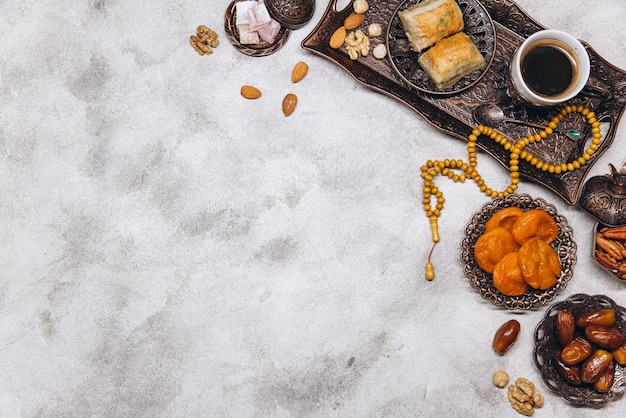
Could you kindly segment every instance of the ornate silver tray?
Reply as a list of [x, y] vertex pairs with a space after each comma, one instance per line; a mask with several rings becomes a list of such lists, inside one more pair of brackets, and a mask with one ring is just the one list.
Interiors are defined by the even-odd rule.
[[[465, 237], [461, 243], [461, 259], [464, 264], [464, 273], [472, 287], [476, 289], [482, 297], [497, 306], [514, 310], [527, 310], [541, 306], [552, 300], [565, 289], [573, 274], [573, 267], [577, 260], [576, 253], [577, 247], [573, 237], [573, 231], [565, 217], [557, 213], [556, 207], [541, 199], [535, 199], [526, 194], [512, 194], [504, 198], [497, 198], [483, 205], [480, 211], [474, 214], [465, 228]], [[474, 246], [479, 236], [483, 233], [486, 222], [500, 209], [513, 206], [519, 207], [523, 210], [534, 209], [542, 209], [548, 212], [555, 220], [559, 229], [558, 236], [551, 244], [557, 253], [561, 262], [562, 272], [555, 285], [547, 290], [530, 289], [520, 296], [507, 296], [498, 291], [493, 283], [492, 275], [481, 269], [478, 265], [474, 256]]]
[[[512, 142], [537, 132], [537, 126], [545, 127], [560, 108], [538, 109], [527, 107], [516, 102], [507, 94], [506, 86], [509, 63], [514, 52], [526, 37], [539, 30], [546, 28], [534, 20], [512, 0], [477, 0], [485, 9], [493, 21], [496, 41], [492, 63], [479, 80], [469, 88], [444, 96], [424, 92], [409, 83], [394, 69], [389, 56], [379, 61], [370, 54], [352, 62], [344, 48], [332, 49], [329, 45], [330, 37], [352, 11], [351, 2], [342, 10], [337, 10], [337, 0], [330, 0], [325, 13], [311, 33], [302, 42], [302, 47], [331, 61], [343, 68], [362, 85], [398, 100], [413, 109], [429, 123], [455, 138], [467, 142], [467, 137], [477, 124], [487, 124], [502, 133]], [[585, 165], [574, 171], [558, 174], [538, 169], [525, 161], [520, 162], [520, 177], [546, 187], [571, 205], [577, 204], [585, 177], [593, 165], [613, 142], [618, 124], [626, 105], [626, 71], [619, 69], [605, 60], [587, 44], [583, 42], [589, 54], [591, 63], [591, 79], [596, 88], [584, 91], [572, 100], [571, 104], [586, 106], [595, 112], [598, 120], [606, 125], [606, 134], [597, 151]], [[591, 130], [581, 115], [571, 114], [563, 120], [556, 133], [544, 140], [528, 146], [526, 150], [546, 162], [555, 165], [573, 161], [581, 155], [591, 137]], [[377, 22], [388, 28], [396, 10], [405, 0], [370, 0], [366, 18], [361, 27]], [[487, 138], [480, 137], [477, 145], [508, 169], [510, 153]], [[484, 114], [502, 116], [485, 123], [477, 119]], [[483, 105], [490, 105], [498, 111], [479, 112]], [[576, 135], [568, 135], [571, 130]]]

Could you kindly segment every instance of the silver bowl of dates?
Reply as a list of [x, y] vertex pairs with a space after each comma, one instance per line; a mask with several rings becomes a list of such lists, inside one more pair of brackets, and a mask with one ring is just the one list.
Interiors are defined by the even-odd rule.
[[564, 301], [554, 304], [549, 308], [535, 330], [534, 362], [541, 372], [544, 383], [572, 405], [598, 408], [609, 402], [620, 399], [626, 390], [626, 309], [604, 295], [575, 294]]

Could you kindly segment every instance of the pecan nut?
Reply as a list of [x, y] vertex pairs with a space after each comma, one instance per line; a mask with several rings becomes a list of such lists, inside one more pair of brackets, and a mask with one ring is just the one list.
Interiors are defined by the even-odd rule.
[[602, 230], [602, 233], [606, 238], [619, 240], [624, 241], [626, 241], [626, 225], [624, 226], [606, 228]]
[[594, 253], [596, 260], [602, 265], [610, 270], [615, 271], [618, 267], [618, 263], [616, 259], [610, 255], [605, 252], [600, 250], [596, 250]]
[[608, 254], [612, 257], [617, 260], [623, 260], [623, 251], [624, 247], [619, 243], [610, 239], [604, 238], [606, 237], [602, 235], [598, 235], [596, 238], [596, 242], [597, 246]]

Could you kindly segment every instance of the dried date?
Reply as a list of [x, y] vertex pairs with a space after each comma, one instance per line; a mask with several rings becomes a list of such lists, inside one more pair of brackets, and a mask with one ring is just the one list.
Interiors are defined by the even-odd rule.
[[611, 362], [604, 372], [601, 373], [599, 377], [594, 384], [594, 389], [600, 392], [604, 392], [605, 393], [610, 391], [613, 385], [615, 377], [615, 363]]
[[585, 360], [581, 368], [581, 380], [585, 383], [593, 383], [597, 381], [602, 373], [613, 363], [612, 354], [604, 349], [597, 349]]
[[615, 313], [613, 309], [609, 308], [606, 308], [588, 312], [586, 312], [581, 314], [576, 317], [576, 326], [583, 328], [592, 325], [612, 326], [615, 322]]
[[513, 319], [506, 322], [499, 327], [494, 336], [492, 344], [493, 349], [498, 353], [502, 355], [511, 348], [514, 343], [516, 342], [520, 332], [521, 325], [517, 320]]
[[570, 343], [565, 346], [561, 352], [561, 359], [564, 363], [568, 365], [572, 365], [580, 363], [585, 360], [591, 355], [593, 351], [593, 347], [591, 343], [585, 339], [580, 337], [575, 337]]
[[554, 356], [555, 366], [556, 370], [560, 375], [570, 383], [576, 386], [580, 385], [582, 383], [580, 375], [581, 374], [580, 365], [568, 365], [564, 363], [561, 359], [561, 352], [559, 352]]
[[626, 340], [626, 336], [617, 327], [613, 327], [597, 325], [590, 325], [585, 328], [585, 336], [590, 342], [608, 350], [614, 350], [621, 346]]
[[574, 339], [576, 330], [575, 319], [572, 313], [567, 310], [562, 310], [558, 312], [556, 319], [556, 335], [559, 342], [563, 347], [570, 343]]
[[614, 359], [618, 364], [622, 366], [626, 365], [626, 344], [624, 344], [613, 351], [612, 350], [612, 354]]
[[610, 392], [614, 383], [617, 365], [626, 366], [626, 334], [616, 324], [617, 314], [612, 308], [601, 308], [585, 312], [573, 316], [568, 310], [564, 309], [558, 312], [555, 323], [554, 334], [562, 349], [554, 355], [553, 361], [554, 369], [565, 381], [574, 386], [589, 385], [593, 387], [595, 391], [603, 393]]

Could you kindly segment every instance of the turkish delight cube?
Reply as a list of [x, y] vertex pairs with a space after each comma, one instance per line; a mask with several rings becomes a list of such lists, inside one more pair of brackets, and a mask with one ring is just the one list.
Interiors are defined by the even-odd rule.
[[255, 31], [262, 28], [270, 23], [272, 19], [265, 5], [266, 4], [257, 4], [248, 11], [248, 24], [251, 30]]
[[281, 26], [279, 22], [273, 19], [272, 19], [269, 24], [257, 30], [259, 35], [265, 42], [269, 43], [273, 43], [277, 35], [281, 28]]
[[239, 34], [239, 42], [242, 44], [259, 44], [260, 40], [258, 32], [250, 30], [249, 25], [239, 25], [237, 27]]
[[251, 9], [258, 5], [258, 2], [253, 0], [245, 0], [243, 1], [239, 1], [235, 3], [236, 19], [236, 23], [235, 21], [236, 26], [247, 25], [249, 24], [248, 18], [248, 14]]

